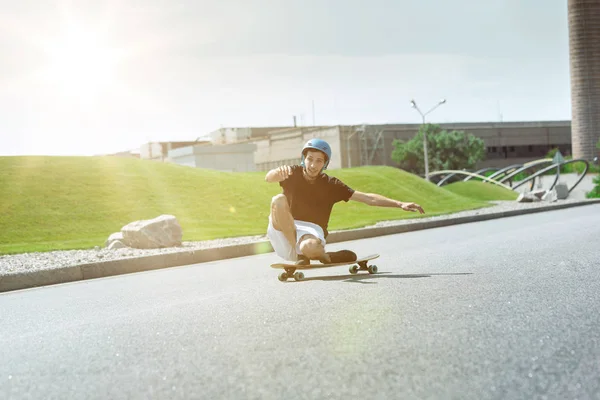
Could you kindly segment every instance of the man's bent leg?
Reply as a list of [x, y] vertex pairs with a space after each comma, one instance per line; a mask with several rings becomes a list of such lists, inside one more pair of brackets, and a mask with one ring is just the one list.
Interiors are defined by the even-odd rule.
[[303, 254], [310, 259], [319, 260], [322, 264], [353, 262], [358, 259], [355, 253], [349, 250], [343, 250], [335, 252], [325, 252], [325, 248], [322, 243], [316, 236], [306, 234], [300, 240], [299, 247], [302, 253]]
[[283, 193], [272, 197], [271, 208], [271, 218], [273, 226], [275, 229], [283, 233], [292, 248], [295, 249], [296, 245], [296, 230], [294, 221], [287, 199]]

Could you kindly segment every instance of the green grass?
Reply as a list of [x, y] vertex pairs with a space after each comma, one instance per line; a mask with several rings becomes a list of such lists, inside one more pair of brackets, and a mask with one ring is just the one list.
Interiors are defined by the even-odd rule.
[[[0, 157], [0, 255], [25, 252], [89, 248], [103, 245], [107, 237], [132, 221], [154, 218], [162, 214], [174, 214], [182, 227], [185, 241], [196, 241], [218, 238], [265, 234], [271, 197], [281, 192], [279, 184], [269, 184], [264, 181], [264, 172], [242, 173], [229, 173], [142, 160], [111, 157], [41, 157]], [[423, 206], [429, 216], [488, 206], [486, 200], [496, 195], [476, 195], [471, 189], [464, 193], [457, 193], [428, 183], [416, 176], [392, 167], [363, 167], [359, 168], [327, 171], [357, 190], [376, 193], [399, 200], [417, 202]], [[405, 212], [399, 209], [371, 207], [355, 202], [342, 203], [335, 205], [329, 227], [329, 231], [367, 226], [378, 221], [418, 217], [418, 214]]]
[[516, 200], [519, 194], [517, 193], [494, 184], [479, 182], [470, 180], [466, 182], [458, 182], [450, 184], [444, 186], [445, 189], [450, 191], [455, 194], [472, 199], [484, 201], [501, 200]]

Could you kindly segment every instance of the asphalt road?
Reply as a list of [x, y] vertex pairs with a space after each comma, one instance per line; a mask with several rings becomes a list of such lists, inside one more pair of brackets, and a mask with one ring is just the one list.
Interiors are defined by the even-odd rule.
[[280, 283], [269, 264], [278, 261], [273, 253], [223, 261], [0, 294], [0, 398], [5, 399], [259, 399], [330, 398], [475, 399], [588, 399], [600, 397], [600, 204], [336, 244], [331, 249], [352, 248], [359, 254], [380, 253], [378, 275], [350, 275], [345, 267], [307, 271], [307, 281]]

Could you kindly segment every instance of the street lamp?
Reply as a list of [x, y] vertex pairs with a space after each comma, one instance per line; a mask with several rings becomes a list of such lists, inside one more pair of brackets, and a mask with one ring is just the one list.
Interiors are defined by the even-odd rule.
[[[423, 129], [423, 135], [424, 133], [423, 141], [425, 172], [425, 179], [429, 182], [429, 170], [428, 159], [427, 142], [427, 138], [426, 129]], [[416, 109], [422, 117], [422, 124], [425, 125], [425, 116], [430, 113], [442, 104], [446, 103], [446, 99], [442, 99], [431, 109], [427, 113], [422, 113], [413, 99], [410, 103], [412, 108]]]

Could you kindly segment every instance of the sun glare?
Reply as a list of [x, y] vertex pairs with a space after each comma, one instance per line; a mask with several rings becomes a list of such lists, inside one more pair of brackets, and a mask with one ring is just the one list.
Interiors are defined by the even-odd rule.
[[70, 24], [59, 36], [47, 42], [44, 47], [48, 61], [43, 73], [43, 80], [54, 87], [59, 93], [84, 97], [94, 96], [114, 83], [116, 68], [121, 59], [118, 49], [112, 46], [107, 36], [84, 26]]

